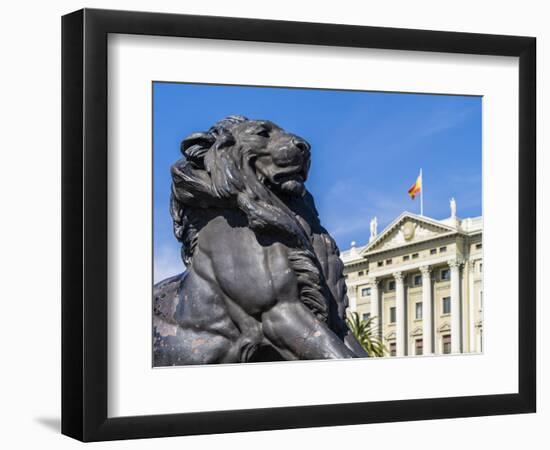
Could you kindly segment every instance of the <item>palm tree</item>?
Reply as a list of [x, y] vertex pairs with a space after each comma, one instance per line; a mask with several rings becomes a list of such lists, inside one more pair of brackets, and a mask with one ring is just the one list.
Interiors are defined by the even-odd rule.
[[353, 312], [347, 317], [346, 321], [348, 326], [365, 351], [372, 357], [379, 357], [384, 356], [384, 354], [387, 350], [383, 343], [383, 341], [374, 322], [374, 317], [370, 317], [365, 320], [361, 318], [357, 312]]

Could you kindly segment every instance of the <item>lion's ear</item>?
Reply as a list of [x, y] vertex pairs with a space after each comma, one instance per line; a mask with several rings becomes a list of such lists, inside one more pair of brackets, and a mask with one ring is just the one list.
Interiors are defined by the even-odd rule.
[[210, 149], [215, 142], [215, 137], [209, 133], [193, 133], [182, 141], [180, 149], [182, 154], [188, 159], [198, 164], [202, 165], [205, 153]]

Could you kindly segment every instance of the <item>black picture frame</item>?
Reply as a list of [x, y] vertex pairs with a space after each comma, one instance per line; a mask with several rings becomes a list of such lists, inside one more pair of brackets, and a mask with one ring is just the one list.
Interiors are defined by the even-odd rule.
[[[536, 412], [536, 81], [536, 38], [528, 37], [447, 32], [233, 18], [84, 9], [62, 17], [62, 433], [83, 441], [92, 441], [342, 425]], [[519, 57], [519, 291], [519, 380], [518, 393], [473, 396], [339, 404], [107, 418], [107, 269], [108, 265], [107, 238], [107, 37], [109, 33], [167, 36], [349, 47], [510, 56]]]

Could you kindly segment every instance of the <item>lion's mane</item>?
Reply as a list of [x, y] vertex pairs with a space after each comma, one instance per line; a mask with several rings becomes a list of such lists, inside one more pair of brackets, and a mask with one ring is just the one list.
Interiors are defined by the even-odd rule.
[[[200, 231], [210, 219], [226, 210], [240, 210], [246, 218], [249, 227], [255, 231], [271, 230], [283, 233], [289, 242], [295, 242], [289, 253], [289, 261], [297, 276], [302, 301], [322, 320], [327, 321], [329, 314], [329, 299], [332, 294], [324, 278], [323, 271], [313, 248], [312, 236], [303, 228], [290, 207], [259, 179], [254, 166], [254, 159], [263, 149], [237, 145], [233, 133], [234, 127], [249, 120], [242, 116], [230, 116], [218, 122], [206, 132], [194, 133], [183, 140], [181, 146], [183, 157], [172, 166], [172, 187], [170, 209], [176, 238], [182, 243], [182, 257], [187, 267], [191, 264]], [[303, 203], [301, 207], [311, 212], [309, 220], [320, 226], [311, 195], [307, 192], [299, 201]]]

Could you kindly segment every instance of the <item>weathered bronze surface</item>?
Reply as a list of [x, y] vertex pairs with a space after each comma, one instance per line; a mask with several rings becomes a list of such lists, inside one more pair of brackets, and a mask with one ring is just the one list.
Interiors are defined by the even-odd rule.
[[154, 286], [154, 366], [312, 359], [354, 358], [367, 356], [345, 324], [345, 310], [348, 302], [339, 251], [335, 242], [321, 224], [311, 195], [305, 186], [311, 159], [310, 146], [304, 139], [289, 133], [268, 120], [250, 120], [240, 116], [230, 116], [215, 124], [206, 132], [192, 134], [183, 140], [181, 150], [184, 156], [172, 166], [171, 213], [176, 237], [182, 244], [182, 256], [187, 269], [181, 274], [162, 281]]

